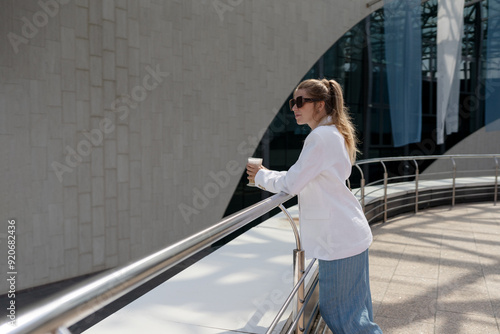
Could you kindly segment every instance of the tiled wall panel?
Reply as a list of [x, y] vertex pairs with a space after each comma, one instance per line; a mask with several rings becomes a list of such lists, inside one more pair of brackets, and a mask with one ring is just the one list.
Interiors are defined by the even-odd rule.
[[[17, 266], [19, 290], [117, 266], [146, 255], [213, 224], [220, 220], [240, 176], [233, 176], [228, 185], [219, 190], [217, 196], [188, 216], [181, 214], [182, 205], [193, 207], [197, 192], [211, 182], [210, 174], [224, 171], [229, 161], [236, 160], [243, 171], [246, 158], [237, 151], [238, 145], [268, 126], [274, 114], [305, 72], [336, 39], [375, 8], [366, 8], [366, 1], [274, 1], [270, 2], [211, 0], [204, 1], [186, 0], [141, 1], [111, 0], [3, 0], [0, 12], [0, 174], [0, 213], [0, 268], [6, 268], [6, 219], [16, 218], [18, 251]], [[7, 281], [0, 280], [0, 294], [7, 292]]]

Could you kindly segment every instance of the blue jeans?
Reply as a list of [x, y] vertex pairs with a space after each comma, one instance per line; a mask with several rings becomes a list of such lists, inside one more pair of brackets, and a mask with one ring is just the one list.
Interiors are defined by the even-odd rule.
[[373, 317], [372, 304], [369, 280], [369, 273], [368, 250], [362, 253], [348, 258], [330, 261], [319, 260], [319, 283], [320, 305], [320, 312], [328, 327], [336, 334], [364, 334], [383, 333], [378, 325], [373, 322]]

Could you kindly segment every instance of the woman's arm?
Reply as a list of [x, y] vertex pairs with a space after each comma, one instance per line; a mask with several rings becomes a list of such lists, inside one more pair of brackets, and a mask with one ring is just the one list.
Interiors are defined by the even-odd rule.
[[256, 185], [266, 190], [274, 193], [283, 192], [295, 195], [299, 193], [309, 182], [320, 174], [324, 169], [328, 167], [328, 161], [332, 162], [330, 155], [333, 153], [331, 147], [336, 143], [329, 143], [330, 149], [327, 149], [327, 145], [321, 135], [316, 132], [312, 132], [306, 139], [303, 149], [296, 163], [286, 172], [279, 172], [261, 169], [251, 170], [256, 172], [255, 177], [255, 181]]

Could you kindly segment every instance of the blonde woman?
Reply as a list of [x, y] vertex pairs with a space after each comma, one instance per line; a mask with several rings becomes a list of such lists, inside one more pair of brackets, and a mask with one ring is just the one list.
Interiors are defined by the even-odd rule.
[[336, 81], [311, 79], [301, 82], [295, 90], [289, 105], [299, 125], [307, 124], [312, 130], [306, 139], [301, 153], [296, 163], [286, 172], [271, 171], [262, 166], [247, 165], [248, 179], [255, 179], [255, 184], [262, 189], [275, 193], [282, 192], [299, 195], [300, 226], [302, 243], [307, 257], [319, 259], [320, 312], [325, 321], [334, 333], [382, 333], [381, 329], [373, 321], [372, 305], [369, 279], [368, 248], [372, 241], [371, 231], [360, 205], [355, 197], [346, 186], [346, 182], [357, 154], [355, 131], [345, 106], [341, 87]]

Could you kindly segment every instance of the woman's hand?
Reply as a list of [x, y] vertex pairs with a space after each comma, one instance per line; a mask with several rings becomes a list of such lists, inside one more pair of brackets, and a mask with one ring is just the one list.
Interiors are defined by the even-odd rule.
[[268, 170], [263, 165], [247, 164], [246, 167], [247, 169], [248, 179], [253, 181], [255, 178], [255, 176], [260, 169]]

